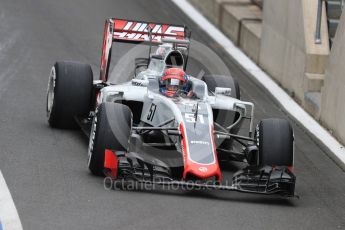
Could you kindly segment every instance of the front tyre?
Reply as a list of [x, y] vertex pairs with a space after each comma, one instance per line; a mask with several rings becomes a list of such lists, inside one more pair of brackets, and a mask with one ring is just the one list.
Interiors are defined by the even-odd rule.
[[260, 121], [256, 129], [256, 138], [259, 151], [258, 162], [258, 166], [286, 166], [291, 167], [293, 166], [294, 152], [294, 137], [292, 128], [288, 121], [283, 119], [271, 118], [269, 119], [265, 119]]
[[51, 127], [58, 128], [72, 128], [76, 127], [74, 119], [75, 116], [82, 116], [87, 117], [89, 113], [93, 83], [93, 73], [90, 65], [74, 62], [56, 62], [52, 68], [49, 79], [47, 95], [47, 112], [48, 122]]
[[129, 147], [129, 142], [132, 126], [132, 113], [130, 109], [126, 105], [115, 103], [102, 103], [97, 109], [92, 125], [89, 143], [88, 154], [88, 166], [90, 171], [95, 175], [100, 176], [104, 176], [104, 154], [106, 149], [116, 151], [122, 151], [126, 152]]

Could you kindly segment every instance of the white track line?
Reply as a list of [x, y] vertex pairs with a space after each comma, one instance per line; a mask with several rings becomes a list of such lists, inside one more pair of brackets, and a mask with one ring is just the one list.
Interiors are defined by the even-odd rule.
[[11, 195], [1, 171], [0, 172], [0, 219], [1, 223], [0, 223], [3, 230], [23, 230], [22, 225], [14, 203]]
[[324, 128], [302, 108], [281, 88], [260, 68], [238, 48], [217, 28], [212, 24], [202, 15], [186, 0], [170, 0], [178, 7], [193, 21], [220, 45], [224, 48], [227, 52], [248, 75], [255, 80], [260, 83], [263, 87], [267, 89], [272, 96], [277, 99], [281, 106], [302, 125], [316, 138], [324, 144], [330, 151], [329, 156], [345, 171], [345, 147], [340, 143]]

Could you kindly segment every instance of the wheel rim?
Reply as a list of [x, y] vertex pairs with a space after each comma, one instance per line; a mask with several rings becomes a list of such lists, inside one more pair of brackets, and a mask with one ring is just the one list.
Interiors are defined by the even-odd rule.
[[53, 108], [54, 102], [54, 94], [56, 78], [56, 72], [55, 67], [52, 67], [52, 69], [49, 78], [47, 93], [47, 116], [49, 119]]

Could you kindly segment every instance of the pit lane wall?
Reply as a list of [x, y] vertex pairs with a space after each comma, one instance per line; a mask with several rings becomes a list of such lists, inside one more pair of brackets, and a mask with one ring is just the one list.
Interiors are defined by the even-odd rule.
[[321, 114], [320, 119], [323, 125], [330, 129], [335, 137], [339, 139], [345, 144], [345, 66], [344, 62], [345, 58], [345, 14], [343, 13], [340, 19], [330, 55], [328, 64], [326, 68], [324, 86], [322, 89], [321, 106]]
[[333, 45], [332, 54], [330, 52], [325, 4], [323, 3], [321, 23], [321, 44], [316, 44], [314, 39], [316, 26], [317, 8], [318, 1], [312, 0], [264, 0], [262, 11], [249, 0], [188, 0], [237, 45], [275, 80], [284, 88], [317, 120], [324, 126], [332, 131], [332, 134], [344, 144], [345, 140], [345, 106], [343, 102], [345, 95], [345, 67], [343, 63], [345, 59], [345, 15], [342, 15]]
[[328, 40], [328, 34], [326, 12], [324, 2], [321, 24], [321, 44], [315, 44], [315, 36], [318, 1], [312, 0], [264, 0], [262, 36], [261, 43], [261, 49], [259, 61], [259, 65], [287, 90], [297, 101], [318, 118], [318, 110], [312, 111], [305, 97], [309, 92], [320, 92], [323, 84], [326, 63], [327, 63], [330, 50]]
[[330, 50], [328, 40], [328, 32], [325, 5], [323, 2], [323, 8], [321, 28], [321, 44], [315, 44], [314, 38], [315, 34], [318, 1], [312, 0], [263, 0], [263, 10], [253, 4], [251, 0], [188, 0], [214, 24], [220, 28], [224, 33], [252, 59], [262, 68], [268, 73], [300, 103], [309, 112], [318, 120], [320, 116], [320, 108], [319, 101], [308, 98], [308, 93], [316, 92], [320, 93], [323, 83], [325, 75], [325, 68], [328, 58]]

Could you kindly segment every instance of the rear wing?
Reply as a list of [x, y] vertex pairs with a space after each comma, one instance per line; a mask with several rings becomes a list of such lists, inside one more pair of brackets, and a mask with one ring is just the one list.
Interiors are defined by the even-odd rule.
[[185, 40], [187, 37], [187, 28], [184, 26], [161, 24], [147, 22], [131, 21], [119, 19], [110, 19], [114, 22], [113, 37], [113, 41], [132, 42], [136, 43], [139, 42], [144, 42], [161, 43], [162, 38], [168, 38], [180, 40]]
[[154, 23], [152, 22], [136, 21], [110, 18], [106, 20], [105, 25], [104, 32], [104, 36], [102, 49], [101, 66], [101, 78], [104, 82], [107, 80], [111, 55], [112, 42], [119, 42], [139, 44], [157, 45], [161, 44], [166, 40], [172, 40], [176, 42], [181, 41], [181, 43], [185, 42], [186, 40], [189, 41], [191, 34], [189, 30], [186, 26], [167, 24]]

